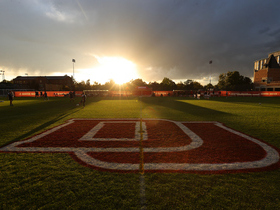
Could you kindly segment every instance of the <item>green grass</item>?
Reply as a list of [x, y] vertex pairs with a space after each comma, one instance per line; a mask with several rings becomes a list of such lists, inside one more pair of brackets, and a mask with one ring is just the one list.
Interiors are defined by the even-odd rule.
[[[50, 98], [49, 102], [41, 99], [21, 98], [16, 98], [12, 108], [6, 98], [0, 100], [6, 100], [0, 103], [0, 146], [29, 137], [60, 124], [71, 118], [141, 118], [157, 118], [184, 121], [219, 121], [232, 128], [265, 141], [280, 148], [280, 125], [280, 98], [218, 98], [207, 100], [198, 100], [186, 98], [157, 98], [143, 98], [139, 100], [135, 98], [123, 99], [89, 98], [85, 108], [78, 107], [67, 98]], [[68, 154], [54, 153], [0, 153], [0, 209], [141, 209], [139, 174], [126, 174], [97, 171], [83, 166], [74, 161]], [[280, 170], [263, 172], [215, 175], [182, 174], [172, 173], [145, 173], [145, 180], [147, 209], [280, 209]]]

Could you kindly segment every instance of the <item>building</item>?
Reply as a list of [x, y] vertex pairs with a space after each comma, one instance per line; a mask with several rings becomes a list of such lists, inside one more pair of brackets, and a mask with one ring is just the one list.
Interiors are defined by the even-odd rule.
[[132, 92], [133, 95], [136, 96], [151, 96], [153, 92], [152, 93], [152, 89], [146, 86], [137, 86]]
[[14, 79], [13, 78], [13, 83], [22, 88], [28, 88], [36, 90], [70, 90], [73, 86], [74, 84], [72, 78], [66, 75], [64, 76], [19, 76]]
[[262, 91], [280, 91], [280, 51], [276, 51], [278, 52], [270, 53], [267, 58], [261, 59], [254, 62], [254, 82], [255, 90]]

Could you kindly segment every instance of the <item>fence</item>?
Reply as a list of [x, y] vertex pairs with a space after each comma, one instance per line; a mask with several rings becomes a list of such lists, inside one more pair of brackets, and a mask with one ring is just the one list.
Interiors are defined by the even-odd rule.
[[[17, 97], [36, 97], [36, 92], [36, 91], [12, 91], [14, 92], [14, 96]], [[69, 91], [46, 91], [46, 92], [49, 98], [50, 97], [68, 97], [69, 93]], [[43, 96], [45, 92], [43, 91], [37, 91], [38, 94], [37, 96], [40, 97], [42, 97]], [[83, 92], [84, 91], [75, 91], [75, 96], [81, 96]]]
[[[232, 97], [280, 97], [280, 91], [211, 91], [211, 96]], [[157, 97], [164, 96], [162, 97], [178, 95], [171, 91], [136, 91], [107, 91], [105, 92], [107, 93], [102, 96], [109, 96], [113, 97], [120, 96], [137, 96], [144, 95], [149, 96], [153, 95]], [[12, 90], [14, 93], [15, 97], [35, 97], [37, 92], [33, 91], [18, 91]], [[69, 93], [69, 91], [46, 91], [49, 98], [50, 97], [68, 97]], [[0, 90], [0, 96], [2, 92], [2, 96], [7, 96], [7, 94], [9, 90]], [[79, 97], [80, 96], [82, 95], [83, 91], [75, 91], [75, 95]], [[44, 92], [45, 91], [38, 91], [39, 97], [43, 96]], [[204, 96], [206, 92], [200, 91], [201, 96]], [[186, 96], [193, 96], [191, 95], [183, 95]]]

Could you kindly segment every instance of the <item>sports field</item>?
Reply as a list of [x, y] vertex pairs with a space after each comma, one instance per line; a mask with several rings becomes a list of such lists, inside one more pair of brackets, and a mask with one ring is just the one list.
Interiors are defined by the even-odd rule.
[[280, 129], [280, 98], [260, 98], [242, 97], [201, 99], [166, 97], [156, 97], [154, 98], [88, 98], [85, 108], [76, 105], [78, 101], [70, 103], [69, 98], [52, 98], [48, 101], [30, 98], [16, 98], [12, 108], [5, 97], [0, 104], [0, 209], [280, 209], [280, 171], [279, 167]]

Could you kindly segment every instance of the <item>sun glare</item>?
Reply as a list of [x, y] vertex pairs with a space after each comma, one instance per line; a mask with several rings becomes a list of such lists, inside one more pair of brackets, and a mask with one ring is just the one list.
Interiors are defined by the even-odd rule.
[[96, 81], [101, 83], [104, 82], [109, 81], [111, 78], [117, 84], [122, 84], [128, 82], [133, 79], [137, 79], [138, 77], [136, 65], [132, 62], [124, 58], [120, 57], [99, 57], [95, 56], [99, 63], [99, 66], [93, 70], [96, 72]]

